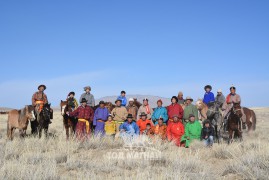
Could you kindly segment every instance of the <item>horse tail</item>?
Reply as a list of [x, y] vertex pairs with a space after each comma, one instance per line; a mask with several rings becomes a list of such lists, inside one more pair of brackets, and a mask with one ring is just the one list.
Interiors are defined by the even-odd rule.
[[256, 129], [256, 121], [257, 121], [255, 112], [252, 110], [251, 111], [252, 125], [252, 130], [255, 131]]

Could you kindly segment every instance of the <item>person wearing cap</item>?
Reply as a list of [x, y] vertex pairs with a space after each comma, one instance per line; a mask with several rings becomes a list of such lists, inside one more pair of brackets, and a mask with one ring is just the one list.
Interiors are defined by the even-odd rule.
[[182, 105], [186, 102], [185, 101], [183, 97], [183, 92], [180, 91], [178, 94], [178, 104]]
[[169, 122], [167, 129], [167, 138], [169, 142], [173, 141], [174, 142], [176, 146], [181, 146], [181, 138], [183, 135], [185, 131], [184, 130], [184, 126], [180, 120], [181, 119], [177, 116], [179, 115], [174, 115], [173, 117], [173, 121]]
[[182, 106], [178, 104], [178, 98], [175, 96], [174, 95], [171, 99], [171, 105], [167, 107], [167, 109], [169, 121], [168, 124], [170, 121], [174, 121], [173, 120], [174, 115], [177, 115], [179, 119], [182, 119], [183, 117], [183, 110]]
[[124, 106], [125, 107], [127, 103], [126, 92], [125, 91], [121, 91], [121, 95], [116, 99], [120, 99], [122, 102], [121, 106]]
[[199, 120], [198, 114], [198, 110], [196, 106], [192, 104], [193, 100], [193, 98], [192, 98], [188, 96], [187, 95], [185, 102], [185, 106], [183, 118], [184, 119], [183, 123], [184, 123], [188, 122], [190, 114], [193, 114], [197, 120], [198, 118]]
[[158, 121], [161, 117], [162, 118], [164, 123], [166, 123], [168, 119], [167, 109], [161, 105], [163, 104], [163, 103], [161, 99], [157, 101], [157, 109], [156, 107], [152, 115], [152, 120], [155, 125], [159, 124], [158, 123]]
[[225, 96], [223, 94], [221, 89], [220, 88], [217, 92], [217, 96], [215, 97], [215, 101], [218, 103], [219, 107], [223, 107], [222, 106], [225, 101]]
[[81, 105], [75, 111], [68, 113], [70, 112], [66, 112], [66, 114], [72, 117], [74, 117], [78, 118], [78, 122], [76, 126], [76, 135], [79, 140], [83, 140], [86, 138], [90, 138], [91, 132], [90, 123], [93, 121], [94, 113], [91, 107], [87, 105], [87, 100], [84, 98], [82, 98]]
[[214, 140], [214, 133], [215, 133], [214, 129], [211, 124], [209, 120], [205, 120], [204, 123], [204, 127], [202, 128], [201, 135], [201, 139], [204, 143], [205, 145], [210, 147], [213, 146]]
[[[224, 120], [224, 123], [226, 126], [227, 122], [226, 124], [228, 117], [229, 119], [230, 112], [233, 106], [233, 103], [241, 103], [241, 99], [240, 95], [236, 93], [236, 87], [232, 86], [230, 88], [230, 94], [226, 97], [226, 101], [224, 103], [222, 107]], [[245, 126], [246, 121], [245, 123], [245, 118], [241, 118], [243, 119], [243, 127], [245, 130]], [[243, 111], [242, 113], [244, 114]]]
[[159, 118], [158, 120], [158, 124], [154, 127], [152, 128], [153, 134], [156, 135], [154, 136], [163, 140], [166, 140], [167, 136], [167, 127], [164, 123], [163, 118]]
[[147, 119], [147, 114], [143, 112], [140, 114], [140, 118], [137, 122], [137, 124], [140, 130], [140, 134], [144, 134], [142, 133], [146, 130], [146, 126], [148, 123], [151, 124], [151, 128], [152, 127], [154, 126], [151, 120]]
[[78, 103], [75, 97], [75, 92], [70, 92], [67, 97], [67, 101], [68, 107], [69, 105], [72, 109], [72, 111], [73, 111], [78, 108]]
[[95, 101], [94, 96], [90, 93], [91, 91], [91, 87], [89, 86], [88, 86], [84, 87], [84, 89], [85, 93], [82, 94], [80, 98], [80, 103], [84, 97], [87, 101], [87, 105], [93, 108], [95, 105]]
[[148, 119], [150, 120], [152, 116], [153, 112], [153, 110], [150, 106], [148, 102], [148, 99], [146, 98], [144, 99], [143, 100], [143, 105], [141, 106], [140, 107], [137, 114], [137, 120], [141, 119], [140, 118], [140, 116], [143, 112], [144, 113], [147, 115], [147, 119]]
[[186, 149], [187, 148], [189, 147], [191, 142], [194, 140], [200, 140], [201, 134], [201, 130], [202, 128], [200, 122], [197, 120], [196, 119], [194, 115], [192, 114], [190, 114], [189, 117], [189, 121], [186, 125], [185, 128], [185, 132], [181, 139], [181, 144], [185, 144]]
[[134, 100], [135, 99], [131, 98], [129, 99], [129, 103], [127, 107], [126, 106], [128, 113], [129, 114], [133, 114], [131, 115], [135, 118], [133, 119], [136, 120], [138, 109], [138, 107], [134, 104]]
[[205, 92], [203, 101], [207, 106], [210, 102], [214, 102], [215, 100], [214, 94], [210, 91], [212, 91], [212, 86], [210, 85], [206, 85], [204, 88]]
[[99, 107], [95, 110], [93, 121], [93, 126], [95, 126], [95, 133], [94, 131], [95, 136], [98, 136], [103, 137], [105, 134], [105, 129], [104, 131], [105, 126], [105, 122], [106, 122], [109, 115], [109, 110], [105, 107], [105, 103], [104, 101], [100, 101], [99, 103]]
[[136, 123], [133, 119], [133, 118], [132, 114], [128, 114], [127, 119], [127, 121], [122, 124], [121, 125], [119, 128], [120, 132], [120, 136], [123, 137], [127, 137], [132, 138], [138, 136], [140, 132], [140, 130], [137, 124]]
[[115, 123], [116, 123], [116, 131], [118, 135], [120, 129], [119, 128], [121, 124], [123, 124], [126, 119], [128, 115], [128, 113], [125, 107], [121, 106], [122, 102], [120, 99], [118, 99], [115, 101], [116, 107], [112, 110], [111, 114]]

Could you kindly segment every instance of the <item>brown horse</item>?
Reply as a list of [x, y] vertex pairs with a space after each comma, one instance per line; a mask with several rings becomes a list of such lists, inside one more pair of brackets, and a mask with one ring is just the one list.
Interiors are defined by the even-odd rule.
[[67, 115], [66, 116], [66, 112], [72, 112], [72, 108], [69, 106], [68, 105], [67, 101], [62, 101], [62, 99], [60, 105], [61, 109], [61, 114], [63, 117], [63, 124], [65, 128], [66, 132], [66, 137], [68, 140], [70, 136], [71, 135], [69, 134], [74, 135], [75, 133], [76, 128], [77, 120], [76, 118], [70, 117]]
[[241, 123], [242, 123], [241, 119], [243, 115], [241, 109], [240, 103], [234, 103], [229, 115], [227, 124], [229, 135], [229, 139], [228, 143], [232, 143], [235, 137], [236, 138], [240, 138], [238, 139], [242, 140], [242, 136]]
[[245, 107], [242, 108], [244, 113], [242, 119], [244, 119], [246, 123], [248, 128], [247, 127], [248, 132], [255, 131], [256, 129], [256, 115], [254, 111], [249, 109]]
[[8, 115], [7, 128], [7, 136], [9, 140], [13, 140], [14, 136], [14, 133], [15, 129], [19, 129], [20, 135], [22, 137], [26, 136], [26, 132], [29, 121], [31, 121], [35, 119], [34, 111], [34, 107], [30, 105], [28, 105], [23, 108], [24, 109], [18, 110], [13, 110], [9, 111]]

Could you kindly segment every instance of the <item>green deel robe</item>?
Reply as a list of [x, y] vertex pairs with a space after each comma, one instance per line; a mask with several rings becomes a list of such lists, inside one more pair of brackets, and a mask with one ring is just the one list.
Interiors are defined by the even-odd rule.
[[[200, 140], [201, 133], [202, 127], [199, 121], [197, 120], [196, 119], [193, 123], [189, 122], [186, 124], [185, 128], [185, 132], [181, 139], [181, 142], [185, 141], [185, 142], [186, 147], [190, 147], [189, 146], [191, 142], [191, 141], [196, 140], [194, 139]], [[191, 138], [188, 141], [187, 137]]]

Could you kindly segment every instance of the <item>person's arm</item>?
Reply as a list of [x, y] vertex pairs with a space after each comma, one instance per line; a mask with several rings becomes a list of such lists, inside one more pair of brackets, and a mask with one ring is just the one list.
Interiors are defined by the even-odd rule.
[[154, 121], [158, 118], [156, 116], [155, 118], [156, 114], [157, 108], [156, 108], [151, 117], [152, 121]]
[[77, 117], [79, 113], [79, 108], [78, 108], [74, 111], [69, 113], [69, 116], [73, 117]]
[[183, 117], [183, 109], [179, 104], [179, 119], [182, 119]]
[[98, 114], [98, 110], [97, 108], [95, 112], [94, 112], [93, 125], [96, 126], [97, 124], [97, 118]]
[[43, 97], [44, 104], [48, 104], [48, 99], [46, 94], [44, 92]]
[[32, 105], [35, 106], [36, 106], [35, 99], [36, 94], [37, 93], [33, 94], [32, 99]]
[[209, 101], [215, 101], [214, 93], [211, 92], [211, 100]]
[[171, 141], [172, 140], [171, 131], [171, 126], [168, 125], [167, 130], [167, 137], [168, 141]]
[[135, 130], [135, 134], [138, 135], [140, 134], [140, 130], [137, 124], [134, 124], [135, 128], [134, 126]]
[[163, 117], [162, 117], [165, 124], [168, 120], [168, 116], [167, 109], [165, 107], [164, 110]]
[[91, 107], [94, 107], [95, 105], [95, 99], [93, 95], [91, 93]]
[[137, 117], [137, 121], [140, 119], [141, 109], [140, 107], [138, 110]]

